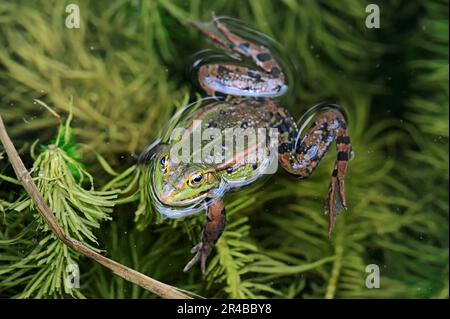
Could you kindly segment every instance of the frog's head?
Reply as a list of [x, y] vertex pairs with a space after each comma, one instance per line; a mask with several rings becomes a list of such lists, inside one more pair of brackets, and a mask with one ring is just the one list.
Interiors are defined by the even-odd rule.
[[185, 206], [201, 202], [211, 195], [211, 191], [219, 187], [220, 179], [213, 170], [204, 165], [189, 163], [175, 163], [169, 159], [169, 153], [163, 153], [155, 157], [153, 186], [157, 197], [164, 204], [170, 206]]

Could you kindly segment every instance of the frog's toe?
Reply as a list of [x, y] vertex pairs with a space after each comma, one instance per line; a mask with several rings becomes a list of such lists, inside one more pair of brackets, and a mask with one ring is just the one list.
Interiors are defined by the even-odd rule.
[[[195, 256], [187, 263], [183, 270], [183, 272], [187, 272], [190, 269], [200, 260], [200, 254], [197, 252]], [[198, 246], [198, 245], [194, 247], [194, 248]]]
[[198, 252], [202, 245], [201, 241], [200, 243], [199, 243], [192, 248], [190, 252], [193, 254]]
[[197, 263], [200, 262], [200, 267], [203, 274], [205, 273], [206, 269], [206, 261], [212, 249], [208, 246], [210, 245], [205, 245], [201, 242], [195, 246], [191, 249], [191, 253], [195, 253], [195, 255], [188, 263], [184, 268], [183, 271], [186, 272], [193, 266]]
[[204, 253], [200, 255], [200, 266], [202, 274], [205, 274], [206, 268], [206, 262], [208, 255], [209, 254]]
[[332, 176], [327, 199], [326, 201], [327, 203], [325, 210], [325, 214], [329, 214], [329, 224], [328, 231], [330, 236], [333, 229], [338, 216], [343, 211], [347, 210], [347, 206], [345, 196], [345, 192], [343, 179], [339, 178], [335, 176]]

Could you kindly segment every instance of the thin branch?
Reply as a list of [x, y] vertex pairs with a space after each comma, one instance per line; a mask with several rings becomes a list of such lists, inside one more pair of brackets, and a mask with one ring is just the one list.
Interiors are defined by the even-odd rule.
[[43, 198], [32, 179], [28, 171], [24, 165], [17, 151], [8, 135], [0, 114], [0, 140], [2, 143], [17, 177], [21, 182], [23, 186], [36, 205], [38, 211], [44, 220], [59, 240], [74, 250], [106, 267], [122, 278], [158, 295], [163, 298], [182, 299], [190, 299], [191, 297], [183, 293], [174, 287], [151, 278], [143, 274], [106, 257], [94, 251], [78, 241], [65, 234], [52, 211], [45, 202]]

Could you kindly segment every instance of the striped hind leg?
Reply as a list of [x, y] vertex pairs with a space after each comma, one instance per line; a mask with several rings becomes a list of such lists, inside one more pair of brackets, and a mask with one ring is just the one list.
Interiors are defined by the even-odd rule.
[[304, 137], [298, 143], [292, 142], [279, 144], [279, 160], [280, 164], [286, 171], [295, 176], [302, 178], [306, 178], [310, 176], [318, 166], [320, 161], [328, 150], [332, 142], [336, 140], [337, 157], [331, 178], [326, 205], [325, 212], [329, 214], [329, 233], [331, 233], [337, 217], [341, 211], [347, 209], [344, 180], [349, 159], [351, 158], [352, 150], [345, 120], [341, 113], [335, 109], [329, 109], [318, 117], [314, 123], [309, 129]]
[[233, 33], [213, 14], [213, 22], [220, 35], [217, 34], [208, 28], [205, 23], [191, 22], [194, 26], [211, 40], [218, 46], [232, 51], [242, 56], [252, 59], [255, 64], [266, 74], [280, 83], [284, 83], [285, 77], [282, 71], [282, 68], [269, 49], [263, 46], [244, 39]]
[[329, 216], [329, 225], [328, 232], [331, 234], [333, 228], [337, 217], [342, 210], [347, 210], [347, 204], [345, 194], [345, 186], [344, 181], [346, 173], [348, 161], [351, 159], [352, 154], [352, 149], [349, 136], [346, 128], [339, 128], [336, 133], [336, 143], [337, 155], [329, 187], [327, 200], [326, 211]]
[[213, 21], [217, 28], [225, 37], [229, 42], [229, 48], [234, 51], [244, 56], [252, 59], [256, 64], [260, 68], [271, 76], [284, 82], [284, 75], [282, 71], [281, 67], [278, 62], [274, 57], [270, 50], [263, 46], [253, 43], [242, 38], [232, 33], [225, 25], [221, 23], [217, 17], [213, 16]]

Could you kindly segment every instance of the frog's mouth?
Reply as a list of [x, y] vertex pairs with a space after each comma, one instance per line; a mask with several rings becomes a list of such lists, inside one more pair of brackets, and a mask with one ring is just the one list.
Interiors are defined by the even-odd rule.
[[168, 193], [167, 195], [163, 194], [158, 194], [158, 198], [161, 202], [163, 204], [171, 206], [186, 206], [197, 203], [203, 201], [208, 197], [209, 191], [210, 190], [206, 190], [206, 191], [199, 193], [196, 194], [189, 198], [185, 198], [181, 200], [176, 200], [172, 193]]
[[153, 199], [153, 203], [157, 211], [166, 218], [177, 218], [189, 216], [205, 210], [213, 201], [216, 198], [222, 197], [226, 190], [227, 183], [221, 182], [218, 188], [207, 190], [201, 193], [197, 193], [195, 197], [177, 201], [168, 195], [169, 198], [162, 196], [162, 199], [158, 194], [158, 193], [151, 183], [151, 195]]

